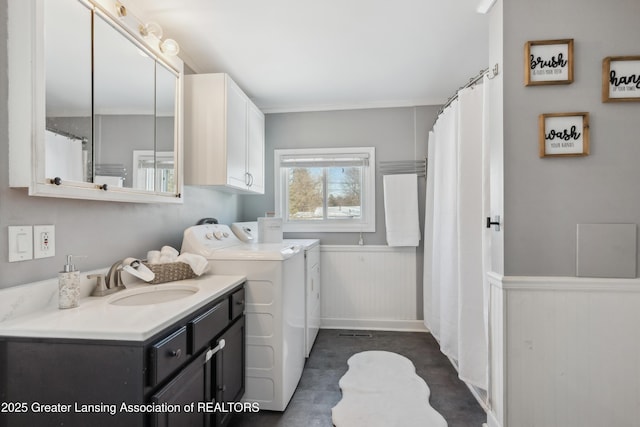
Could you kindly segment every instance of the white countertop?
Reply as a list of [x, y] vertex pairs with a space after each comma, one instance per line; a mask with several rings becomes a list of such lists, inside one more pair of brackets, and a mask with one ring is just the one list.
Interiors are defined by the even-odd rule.
[[[81, 297], [79, 307], [68, 309], [59, 309], [50, 305], [43, 309], [15, 318], [0, 323], [0, 336], [112, 340], [143, 341], [192, 312], [204, 306], [245, 280], [244, 276], [203, 275], [197, 278], [157, 285], [141, 284], [127, 284], [127, 289], [104, 297]], [[113, 305], [108, 303], [123, 296], [128, 292], [136, 292], [144, 288], [159, 290], [165, 285], [174, 288], [182, 286], [199, 288], [194, 294], [176, 300], [154, 304], [130, 306]]]

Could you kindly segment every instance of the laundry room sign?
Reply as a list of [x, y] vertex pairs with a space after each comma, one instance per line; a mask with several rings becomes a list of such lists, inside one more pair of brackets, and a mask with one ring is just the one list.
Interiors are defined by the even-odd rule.
[[562, 40], [530, 41], [525, 44], [524, 67], [525, 74], [524, 78], [526, 86], [562, 84], [569, 84], [573, 82], [573, 39], [564, 39]]
[[602, 98], [603, 102], [640, 101], [640, 56], [624, 56], [620, 57], [608, 57], [603, 59], [602, 74]]
[[556, 157], [579, 156], [585, 156], [589, 154], [589, 113], [582, 112], [580, 113], [557, 113], [541, 114], [539, 117], [539, 151], [540, 157]]

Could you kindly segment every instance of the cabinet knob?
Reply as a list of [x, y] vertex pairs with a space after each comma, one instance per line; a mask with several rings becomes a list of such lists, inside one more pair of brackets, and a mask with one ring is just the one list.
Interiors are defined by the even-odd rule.
[[244, 304], [244, 300], [239, 300], [241, 301], [236, 301], [236, 305], [242, 305]]
[[180, 358], [182, 354], [182, 350], [181, 349], [177, 349], [170, 352], [171, 357]]
[[218, 391], [222, 391], [222, 392], [226, 391], [226, 385], [221, 385], [219, 386], [218, 387]]

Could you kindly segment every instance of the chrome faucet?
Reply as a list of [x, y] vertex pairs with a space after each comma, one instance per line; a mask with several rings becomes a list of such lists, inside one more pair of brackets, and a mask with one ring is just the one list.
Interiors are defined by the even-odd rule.
[[122, 280], [121, 274], [123, 265], [123, 260], [119, 260], [111, 266], [107, 275], [97, 274], [88, 275], [87, 278], [96, 278], [96, 285], [91, 295], [94, 296], [104, 296], [125, 289], [125, 286]]

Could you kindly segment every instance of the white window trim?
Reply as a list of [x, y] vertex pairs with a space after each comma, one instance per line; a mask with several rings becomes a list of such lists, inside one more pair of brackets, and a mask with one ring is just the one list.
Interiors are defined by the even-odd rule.
[[[375, 147], [343, 147], [339, 148], [297, 149], [274, 149], [274, 178], [275, 206], [276, 216], [283, 218], [283, 231], [288, 232], [375, 232], [375, 208], [376, 204], [375, 173]], [[288, 221], [284, 214], [286, 207], [285, 171], [280, 166], [282, 157], [296, 155], [304, 156], [315, 155], [332, 155], [358, 154], [368, 154], [368, 165], [363, 174], [362, 185], [362, 207], [360, 220], [346, 220], [300, 221]]]
[[[174, 151], [165, 151], [143, 150], [133, 150], [133, 167], [132, 180], [133, 188], [138, 189], [146, 189], [146, 182], [140, 182], [138, 175], [139, 170], [138, 166], [141, 159], [157, 160], [174, 160]], [[154, 188], [159, 184], [154, 182]], [[153, 172], [156, 180], [158, 178]]]

